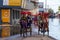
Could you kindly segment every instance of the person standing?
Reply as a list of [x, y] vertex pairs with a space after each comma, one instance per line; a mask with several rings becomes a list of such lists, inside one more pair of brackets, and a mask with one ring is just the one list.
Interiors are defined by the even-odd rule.
[[26, 30], [27, 22], [26, 18], [27, 20], [26, 15], [22, 15], [21, 19], [20, 20], [21, 30], [20, 28], [21, 35], [22, 33], [24, 38], [25, 37], [24, 33], [26, 32], [23, 30]]
[[27, 18], [27, 27], [31, 27], [32, 22], [31, 15], [28, 15]]

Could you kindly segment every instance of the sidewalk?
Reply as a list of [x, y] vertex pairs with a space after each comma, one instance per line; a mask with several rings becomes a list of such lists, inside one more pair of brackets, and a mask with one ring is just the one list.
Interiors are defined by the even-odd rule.
[[20, 34], [8, 37], [4, 38], [0, 38], [0, 40], [56, 40], [54, 38], [47, 36], [47, 35], [43, 37], [43, 35], [42, 34], [38, 35], [38, 28], [36, 27], [32, 24], [32, 34], [31, 38], [28, 32], [28, 37], [22, 38], [24, 37], [20, 37]]
[[43, 35], [34, 35], [30, 36], [23, 38], [25, 37], [21, 37], [18, 35], [14, 35], [16, 36], [13, 36], [5, 38], [0, 38], [0, 40], [54, 40], [56, 39], [46, 36], [43, 37]]

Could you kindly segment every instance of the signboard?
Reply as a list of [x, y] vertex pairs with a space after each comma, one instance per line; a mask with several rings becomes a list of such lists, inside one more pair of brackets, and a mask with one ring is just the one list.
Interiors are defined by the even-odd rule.
[[2, 22], [5, 22], [10, 23], [10, 10], [8, 9], [3, 9], [1, 10], [2, 12]]
[[9, 4], [8, 0], [3, 0], [3, 5], [8, 5]]
[[22, 0], [3, 0], [3, 5], [14, 6], [21, 6]]
[[38, 2], [38, 4], [39, 8], [43, 8], [43, 2]]
[[10, 35], [10, 25], [8, 24], [2, 24], [2, 37], [9, 37]]
[[39, 12], [44, 11], [44, 8], [39, 8]]
[[9, 0], [9, 6], [21, 6], [21, 0]]

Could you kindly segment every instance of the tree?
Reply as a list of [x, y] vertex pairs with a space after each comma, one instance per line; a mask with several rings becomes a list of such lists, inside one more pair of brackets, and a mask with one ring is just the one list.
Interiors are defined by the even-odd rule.
[[60, 6], [58, 6], [58, 10], [60, 11]]
[[54, 13], [53, 9], [50, 8], [48, 11], [49, 14], [53, 14]]

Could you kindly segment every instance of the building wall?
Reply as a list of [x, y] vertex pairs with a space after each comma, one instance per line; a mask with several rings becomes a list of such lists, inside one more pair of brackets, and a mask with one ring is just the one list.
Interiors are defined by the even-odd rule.
[[[22, 0], [17, 0], [19, 1], [15, 0], [0, 0], [0, 15], [1, 14], [4, 12], [1, 12], [2, 9], [19, 9], [20, 11], [21, 7]], [[2, 18], [2, 16], [0, 16], [0, 24], [2, 24], [1, 20], [2, 21], [3, 21]], [[11, 10], [10, 14], [12, 14], [12, 10]], [[8, 21], [11, 20], [13, 19], [9, 19]], [[14, 15], [10, 15], [12, 16]], [[9, 17], [11, 18], [13, 17]], [[4, 21], [6, 21], [5, 19]], [[10, 22], [11, 22], [12, 21], [10, 21]]]
[[21, 8], [25, 8], [26, 4], [26, 0], [22, 0], [22, 3]]
[[34, 4], [28, 1], [26, 1], [26, 7], [24, 8], [29, 9], [34, 9]]
[[31, 1], [30, 3], [30, 0], [22, 0], [22, 6], [21, 7], [25, 9], [34, 9], [34, 5]]
[[38, 7], [32, 10], [29, 11], [33, 14], [31, 15], [35, 15], [39, 13], [39, 8]]
[[[21, 8], [21, 4], [22, 0], [18, 0], [21, 2], [18, 3], [18, 1], [16, 3], [16, 0], [11, 1], [13, 0], [0, 0], [0, 8]], [[14, 3], [14, 1], [15, 1], [15, 2]], [[13, 3], [13, 4], [12, 5], [12, 3]]]
[[3, 0], [0, 0], [0, 6], [4, 5], [3, 4]]

